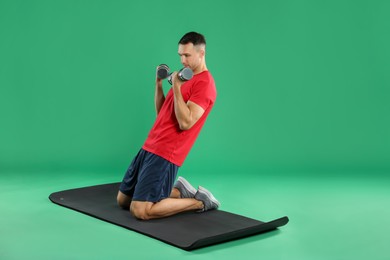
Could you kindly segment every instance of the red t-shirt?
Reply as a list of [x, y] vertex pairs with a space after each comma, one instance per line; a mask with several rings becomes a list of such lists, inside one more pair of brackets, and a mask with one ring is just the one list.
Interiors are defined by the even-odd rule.
[[206, 120], [206, 119], [214, 104], [217, 95], [214, 80], [209, 71], [204, 71], [195, 75], [194, 75], [192, 79], [184, 83], [181, 87], [181, 92], [185, 103], [190, 101], [202, 107], [205, 111], [199, 120], [188, 130], [180, 130], [174, 109], [174, 97], [172, 87], [167, 94], [164, 102], [153, 126], [142, 148], [145, 150], [160, 156], [173, 163], [179, 166], [181, 166], [189, 152]]

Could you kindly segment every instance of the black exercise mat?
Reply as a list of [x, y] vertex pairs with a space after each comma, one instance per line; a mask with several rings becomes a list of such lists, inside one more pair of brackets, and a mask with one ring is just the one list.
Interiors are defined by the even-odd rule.
[[189, 212], [165, 218], [145, 221], [138, 220], [131, 216], [128, 210], [124, 210], [118, 207], [116, 203], [116, 197], [120, 183], [113, 183], [82, 188], [67, 190], [53, 193], [48, 197], [52, 202], [114, 224], [140, 233], [162, 241], [185, 250], [191, 250], [202, 247], [265, 232], [287, 224], [288, 218], [284, 217], [268, 222], [264, 222], [220, 210], [214, 210], [202, 213]]

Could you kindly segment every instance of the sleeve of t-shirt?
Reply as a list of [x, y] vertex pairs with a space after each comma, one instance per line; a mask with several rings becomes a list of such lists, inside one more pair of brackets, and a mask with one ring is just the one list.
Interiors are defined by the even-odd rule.
[[195, 84], [191, 95], [189, 99], [189, 101], [190, 101], [200, 106], [205, 110], [212, 104], [214, 103], [216, 96], [215, 89], [211, 83], [206, 81], [200, 81]]

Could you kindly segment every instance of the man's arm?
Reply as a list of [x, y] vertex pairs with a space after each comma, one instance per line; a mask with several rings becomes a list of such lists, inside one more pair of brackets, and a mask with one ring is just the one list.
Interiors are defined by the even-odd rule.
[[156, 114], [158, 115], [165, 100], [165, 98], [162, 85], [162, 79], [160, 79], [156, 77], [155, 95], [155, 104]]
[[202, 107], [193, 102], [189, 101], [185, 103], [181, 93], [181, 85], [184, 83], [177, 78], [177, 74], [176, 72], [172, 75], [172, 79], [174, 98], [174, 104], [175, 114], [181, 130], [189, 130], [199, 119], [205, 111]]

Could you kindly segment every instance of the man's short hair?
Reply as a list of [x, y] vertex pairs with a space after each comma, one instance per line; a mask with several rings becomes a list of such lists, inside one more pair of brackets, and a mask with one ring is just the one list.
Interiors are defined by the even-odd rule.
[[195, 46], [202, 45], [206, 45], [206, 41], [204, 36], [202, 34], [195, 32], [188, 32], [180, 39], [179, 44], [185, 45], [186, 44], [191, 43]]

